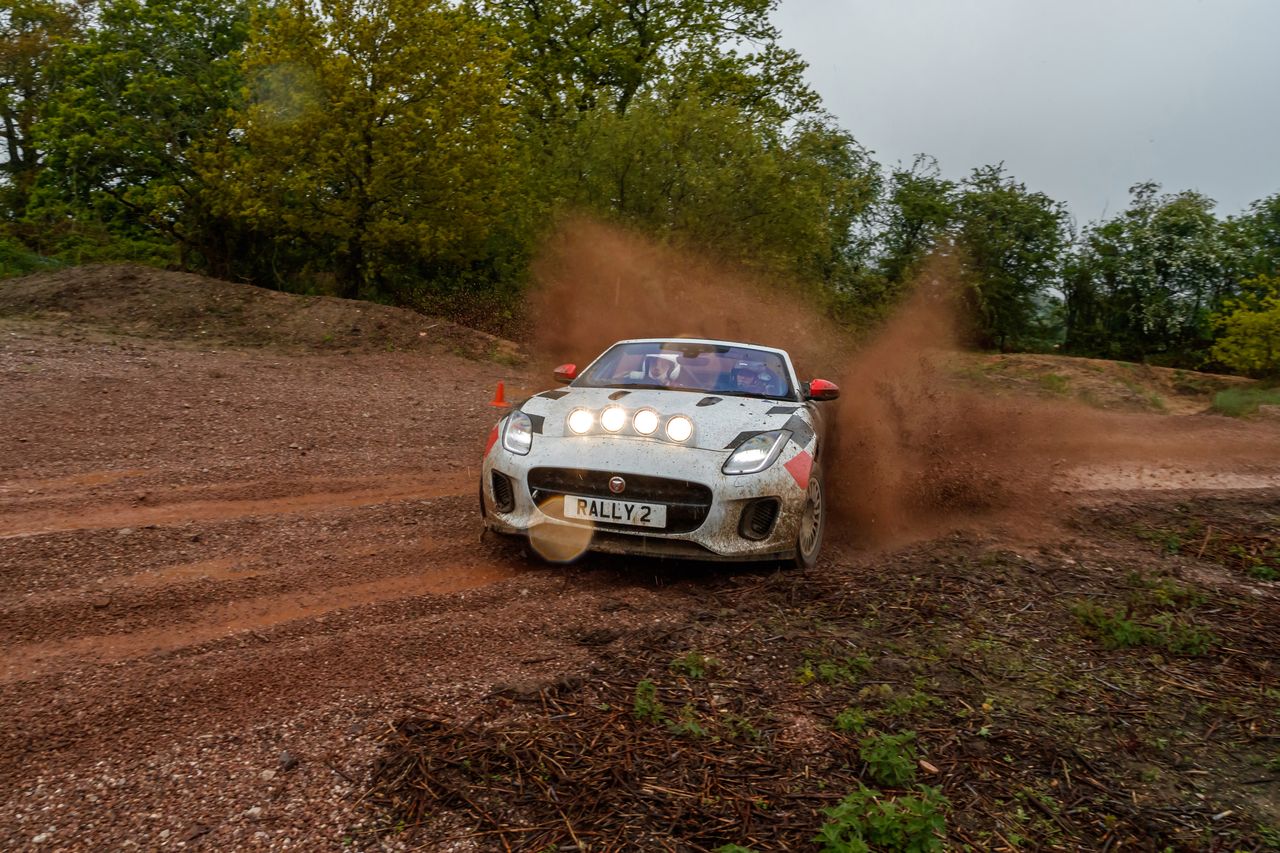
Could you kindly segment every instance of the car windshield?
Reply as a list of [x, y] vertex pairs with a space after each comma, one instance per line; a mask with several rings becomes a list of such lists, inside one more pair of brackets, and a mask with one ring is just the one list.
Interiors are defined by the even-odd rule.
[[683, 390], [728, 395], [793, 400], [795, 395], [784, 358], [780, 353], [745, 346], [701, 343], [676, 340], [617, 344], [602, 355], [573, 383], [574, 387], [615, 387]]

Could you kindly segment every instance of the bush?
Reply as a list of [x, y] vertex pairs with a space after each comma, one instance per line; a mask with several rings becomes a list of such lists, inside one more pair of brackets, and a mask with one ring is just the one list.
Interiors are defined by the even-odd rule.
[[8, 237], [0, 236], [0, 278], [4, 278], [28, 274], [42, 270], [56, 268], [61, 265], [54, 259], [44, 257], [30, 250], [18, 241]]
[[1225, 311], [1213, 318], [1220, 335], [1212, 350], [1212, 357], [1234, 370], [1251, 375], [1264, 376], [1280, 374], [1280, 277], [1262, 275], [1242, 283], [1245, 298], [1228, 302]]

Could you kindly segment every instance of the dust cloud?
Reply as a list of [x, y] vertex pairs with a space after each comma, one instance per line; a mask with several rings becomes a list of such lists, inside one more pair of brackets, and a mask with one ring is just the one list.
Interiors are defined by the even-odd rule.
[[954, 260], [939, 257], [928, 264], [895, 314], [863, 345], [795, 293], [768, 287], [713, 257], [663, 245], [621, 228], [580, 219], [568, 222], [549, 243], [534, 269], [539, 285], [533, 296], [537, 351], [548, 363], [575, 362], [581, 367], [614, 341], [631, 337], [692, 336], [741, 340], [788, 349], [804, 381], [820, 375], [840, 383], [832, 446], [822, 461], [831, 500], [829, 535], [869, 546], [891, 545], [956, 528], [996, 523], [1008, 528], [1031, 527], [1051, 517], [1074, 488], [1089, 486], [1072, 474], [1088, 466], [1143, 465], [1178, 469], [1251, 470], [1280, 461], [1280, 429], [1221, 418], [1103, 412], [1080, 404], [974, 391], [956, 380], [953, 364], [962, 309]]

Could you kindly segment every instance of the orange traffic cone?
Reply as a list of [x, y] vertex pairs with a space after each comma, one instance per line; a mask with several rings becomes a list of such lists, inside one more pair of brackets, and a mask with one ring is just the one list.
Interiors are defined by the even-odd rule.
[[505, 408], [511, 406], [505, 399], [505, 390], [503, 381], [498, 381], [494, 399], [488, 404], [494, 407]]

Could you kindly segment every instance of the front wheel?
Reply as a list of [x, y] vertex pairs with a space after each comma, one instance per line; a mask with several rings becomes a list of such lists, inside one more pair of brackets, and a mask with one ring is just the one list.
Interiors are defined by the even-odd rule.
[[798, 532], [794, 556], [792, 562], [796, 568], [807, 569], [812, 568], [816, 565], [825, 530], [826, 502], [821, 472], [816, 465], [811, 472]]

